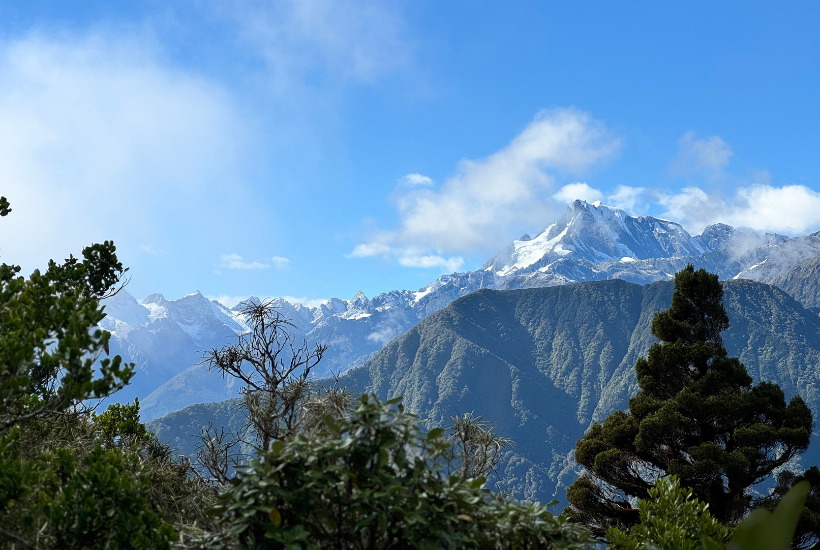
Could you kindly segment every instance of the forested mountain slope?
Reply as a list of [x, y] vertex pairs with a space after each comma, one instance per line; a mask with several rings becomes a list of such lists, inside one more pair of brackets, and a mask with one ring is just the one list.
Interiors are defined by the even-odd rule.
[[[561, 218], [533, 237], [525, 235], [506, 246], [476, 271], [445, 275], [416, 291], [394, 290], [369, 299], [359, 292], [349, 300], [331, 299], [315, 307], [307, 307], [278, 298], [273, 301], [311, 344], [328, 344], [328, 351], [314, 375], [329, 376], [363, 364], [383, 346], [452, 301], [480, 289], [515, 289], [548, 287], [579, 282], [617, 279], [640, 284], [669, 279], [688, 264], [719, 274], [721, 279], [749, 279], [778, 285], [807, 306], [820, 306], [817, 266], [820, 256], [820, 233], [794, 238], [716, 224], [705, 228], [701, 235], [691, 236], [677, 223], [648, 216], [632, 217], [624, 211], [598, 203], [576, 201], [569, 205]], [[112, 349], [137, 364], [138, 374], [132, 386], [118, 398], [140, 397], [144, 419], [154, 418], [193, 403], [220, 400], [236, 396], [236, 388], [229, 387], [221, 377], [198, 364], [204, 350], [227, 344], [245, 327], [237, 308], [230, 310], [195, 293], [173, 301], [154, 294], [140, 303], [124, 293], [109, 302], [103, 327], [113, 332]]]
[[[349, 372], [341, 381], [356, 392], [373, 392], [383, 399], [401, 395], [408, 409], [420, 415], [431, 426], [444, 424], [451, 415], [471, 410], [498, 424], [501, 433], [517, 441], [501, 472], [503, 487], [523, 497], [543, 500], [562, 495], [560, 488], [573, 479], [562, 479], [561, 473], [573, 466], [568, 459], [576, 441], [590, 424], [625, 406], [636, 389], [634, 363], [654, 341], [649, 329], [653, 314], [670, 306], [673, 283], [663, 282], [640, 286], [620, 281], [606, 281], [549, 288], [506, 291], [482, 290], [453, 302], [449, 307], [433, 315], [384, 348], [362, 367]], [[743, 280], [726, 282], [724, 303], [733, 326], [723, 334], [729, 353], [740, 357], [755, 380], [771, 380], [780, 384], [787, 396], [799, 393], [817, 414], [820, 410], [820, 318], [776, 287]]]
[[[430, 316], [385, 347], [362, 367], [349, 371], [339, 382], [355, 393], [373, 392], [383, 399], [403, 395], [405, 406], [432, 426], [446, 424], [452, 415], [472, 411], [499, 425], [499, 432], [517, 442], [501, 467], [502, 487], [522, 497], [544, 501], [563, 496], [563, 487], [574, 480], [571, 450], [589, 425], [624, 407], [636, 388], [634, 363], [654, 342], [649, 325], [654, 314], [669, 307], [673, 290], [671, 281], [642, 286], [614, 280], [510, 291], [481, 290], [457, 300], [444, 309]], [[798, 392], [818, 415], [820, 408], [820, 317], [774, 286], [739, 279], [725, 283], [724, 301], [732, 326], [723, 335], [729, 353], [740, 357], [755, 380], [771, 380], [780, 384], [788, 397]], [[241, 424], [234, 401], [190, 406], [149, 423], [149, 427], [185, 454], [193, 454], [198, 427], [207, 422]], [[809, 454], [820, 457], [820, 448], [812, 448]]]
[[777, 273], [766, 281], [784, 290], [800, 302], [809, 307], [820, 307], [820, 255], [793, 264], [788, 270]]

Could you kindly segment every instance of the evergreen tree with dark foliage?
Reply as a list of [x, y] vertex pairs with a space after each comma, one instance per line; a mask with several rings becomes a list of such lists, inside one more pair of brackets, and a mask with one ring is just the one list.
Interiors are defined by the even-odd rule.
[[701, 501], [707, 503], [713, 516], [723, 523], [738, 522], [754, 504], [747, 489], [769, 477], [774, 470], [808, 447], [812, 424], [812, 412], [798, 395], [787, 404], [782, 390], [775, 383], [765, 382], [755, 385], [739, 359], [728, 357], [720, 334], [730, 326], [722, 301], [723, 291], [716, 275], [689, 266], [675, 275], [675, 290], [670, 308], [654, 316], [651, 333], [661, 341], [650, 348], [648, 356], [637, 361], [636, 370], [639, 392], [630, 400], [628, 412], [617, 411], [600, 424], [595, 424], [576, 445], [576, 460], [586, 471], [566, 491], [570, 506], [566, 511], [573, 519], [603, 529], [613, 526], [626, 529], [639, 521], [638, 512], [631, 504], [629, 498], [646, 499], [657, 478], [673, 474]]

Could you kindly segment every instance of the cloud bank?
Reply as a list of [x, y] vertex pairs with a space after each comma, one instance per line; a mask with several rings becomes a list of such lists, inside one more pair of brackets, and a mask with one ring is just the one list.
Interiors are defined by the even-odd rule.
[[[49, 258], [61, 258], [94, 241], [113, 238], [121, 249], [148, 254], [161, 250], [175, 220], [194, 220], [217, 213], [219, 206], [198, 197], [219, 197], [229, 173], [237, 171], [236, 152], [245, 139], [243, 122], [227, 95], [217, 85], [166, 65], [145, 37], [93, 35], [81, 37], [30, 35], [21, 40], [0, 42], [0, 182], [15, 211], [0, 224], [4, 259], [27, 265], [41, 265]], [[197, 233], [207, 232], [209, 227], [196, 228]]]
[[[726, 170], [733, 152], [731, 146], [718, 136], [695, 140], [695, 132], [687, 132], [678, 141], [678, 152], [670, 168], [671, 173], [699, 177], [704, 184], [686, 186], [677, 190], [621, 185], [608, 195], [584, 183], [572, 183], [561, 188], [554, 196], [557, 201], [570, 202], [576, 198], [589, 201], [602, 200], [608, 205], [623, 209], [633, 215], [653, 214], [681, 223], [691, 234], [699, 234], [708, 225], [719, 223], [761, 231], [780, 233], [793, 236], [806, 234], [820, 229], [820, 193], [804, 185], [772, 185], [770, 175], [764, 170], [755, 171], [751, 180], [744, 181], [729, 175]], [[721, 183], [734, 182], [733, 191], [724, 193], [711, 189], [719, 179]]]
[[820, 193], [802, 185], [789, 185], [778, 187], [767, 184], [755, 184], [736, 188], [733, 195], [725, 198], [715, 193], [710, 193], [698, 187], [688, 187], [677, 193], [659, 195], [659, 201], [666, 209], [664, 215], [681, 222], [688, 229], [698, 233], [707, 225], [720, 222], [739, 227], [746, 227], [761, 231], [769, 231], [794, 235], [799, 235], [820, 229]]
[[237, 254], [223, 254], [220, 258], [220, 266], [228, 269], [237, 270], [258, 270], [267, 269], [273, 267], [278, 270], [287, 270], [290, 265], [290, 260], [284, 257], [274, 256], [268, 261], [263, 262], [257, 261], [247, 261], [241, 256]]
[[[681, 223], [691, 234], [699, 234], [708, 225], [720, 223], [762, 231], [776, 232], [791, 235], [801, 235], [820, 230], [820, 193], [802, 185], [773, 186], [767, 182], [735, 187], [733, 194], [727, 196], [695, 186], [688, 186], [676, 192], [642, 187], [618, 186], [615, 192], [606, 196], [603, 200], [608, 205], [623, 209], [633, 215], [645, 215], [652, 209], [660, 209], [658, 216]], [[603, 195], [599, 189], [583, 188], [576, 194], [566, 193], [566, 201], [572, 196], [584, 199], [584, 193], [591, 197]], [[557, 195], [564, 196], [564, 187]]]
[[728, 164], [733, 153], [732, 147], [718, 136], [713, 136], [702, 139], [696, 139], [694, 131], [689, 131], [678, 140], [679, 149], [675, 160], [672, 166], [672, 173], [678, 175], [700, 174], [715, 179], [721, 176], [724, 169]]
[[321, 83], [328, 79], [370, 83], [407, 65], [411, 60], [412, 46], [406, 36], [405, 25], [396, 5], [372, 0], [286, 0], [274, 2], [251, 0], [238, 0], [216, 6], [218, 14], [235, 20], [240, 36], [264, 61], [275, 91], [291, 91], [295, 87], [304, 87], [309, 80], [317, 81], [316, 72], [322, 73]]
[[393, 204], [400, 217], [399, 228], [378, 231], [365, 242], [358, 244], [351, 253], [352, 257], [382, 256], [396, 258], [400, 265], [412, 267], [438, 267], [446, 271], [462, 264], [461, 256], [446, 256], [452, 252], [474, 251], [496, 244], [497, 236], [504, 240], [512, 228], [544, 221], [544, 217], [555, 210], [552, 194], [554, 172], [581, 174], [590, 168], [611, 158], [618, 152], [621, 142], [588, 114], [574, 109], [559, 109], [539, 113], [531, 123], [504, 148], [483, 159], [460, 161], [454, 175], [448, 178], [437, 188], [427, 185], [397, 193]]

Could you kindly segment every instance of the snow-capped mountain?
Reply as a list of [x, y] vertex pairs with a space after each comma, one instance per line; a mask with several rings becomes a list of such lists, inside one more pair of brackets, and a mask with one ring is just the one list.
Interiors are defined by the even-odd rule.
[[171, 301], [167, 300], [160, 294], [152, 294], [140, 303], [124, 290], [105, 302], [106, 317], [101, 323], [101, 327], [112, 333], [111, 353], [121, 355], [124, 361], [135, 363], [137, 372], [130, 385], [117, 394], [118, 400], [130, 400], [136, 397], [143, 398], [166, 381], [201, 360], [203, 351], [227, 343], [247, 329], [240, 317], [220, 304], [209, 300], [198, 292]]
[[544, 267], [557, 260], [568, 257], [574, 260], [585, 260], [593, 264], [611, 261], [630, 261], [653, 258], [667, 258], [677, 256], [696, 256], [705, 252], [704, 247], [677, 223], [650, 217], [631, 217], [623, 210], [609, 207], [597, 202], [591, 204], [581, 201], [576, 201], [568, 207], [561, 219], [548, 227], [533, 239], [526, 235], [511, 244], [484, 266], [484, 270], [493, 270], [499, 277], [508, 277], [521, 272]]
[[[315, 308], [276, 299], [281, 312], [299, 327], [308, 343], [326, 343], [330, 347], [315, 375], [328, 376], [361, 364], [391, 340], [407, 331], [422, 319], [456, 299], [481, 288], [508, 289], [552, 286], [590, 280], [620, 279], [642, 284], [670, 278], [689, 263], [717, 273], [724, 279], [745, 278], [766, 282], [782, 277], [794, 265], [820, 255], [820, 233], [796, 238], [760, 233], [719, 224], [707, 227], [700, 236], [691, 236], [677, 223], [652, 217], [632, 217], [624, 211], [600, 203], [573, 202], [559, 220], [531, 239], [527, 234], [509, 244], [477, 271], [443, 276], [416, 291], [391, 291], [369, 299], [360, 292], [349, 300], [333, 299]], [[139, 303], [123, 292], [109, 303], [104, 327], [113, 332], [117, 352], [137, 364], [140, 374], [121, 399], [136, 395], [141, 398], [145, 418], [155, 417], [192, 403], [219, 400], [236, 395], [236, 388], [199, 364], [203, 350], [222, 345], [246, 329], [236, 310], [231, 310], [196, 293], [171, 302], [155, 294]]]

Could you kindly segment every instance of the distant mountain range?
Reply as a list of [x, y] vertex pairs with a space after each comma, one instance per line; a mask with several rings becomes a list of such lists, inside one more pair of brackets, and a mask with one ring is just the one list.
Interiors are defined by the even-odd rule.
[[[698, 236], [691, 236], [677, 223], [650, 217], [632, 217], [624, 211], [600, 204], [574, 201], [559, 220], [533, 238], [527, 234], [509, 244], [477, 271], [443, 276], [416, 291], [392, 291], [369, 299], [359, 292], [351, 300], [330, 299], [326, 304], [312, 308], [275, 299], [283, 315], [293, 320], [309, 342], [330, 345], [317, 376], [328, 376], [361, 365], [382, 347], [452, 301], [480, 289], [514, 289], [548, 287], [579, 282], [617, 279], [640, 284], [669, 279], [689, 262], [719, 274], [722, 279], [749, 279], [778, 285], [808, 307], [820, 307], [820, 233], [795, 238], [734, 228], [721, 224], [709, 226]], [[124, 291], [109, 302], [103, 326], [114, 333], [112, 351], [137, 364], [139, 374], [118, 399], [141, 397], [144, 419], [154, 418], [193, 403], [223, 400], [236, 395], [236, 389], [200, 364], [201, 351], [226, 344], [246, 329], [235, 309], [230, 310], [196, 293], [171, 302], [155, 294], [138, 303]]]
[[[565, 487], [576, 478], [573, 447], [589, 425], [624, 407], [637, 389], [634, 365], [654, 341], [649, 328], [654, 314], [669, 307], [674, 283], [666, 281], [641, 286], [618, 280], [509, 291], [481, 290], [459, 299], [420, 322], [387, 345], [362, 366], [346, 372], [338, 382], [355, 394], [373, 392], [383, 399], [401, 396], [408, 410], [418, 415], [428, 427], [446, 425], [452, 415], [471, 411], [498, 425], [499, 434], [513, 439], [516, 444], [500, 466], [501, 487], [519, 497], [547, 501], [555, 497], [563, 500]], [[755, 381], [768, 380], [778, 383], [788, 397], [800, 394], [820, 417], [820, 317], [774, 286], [745, 280], [726, 281], [724, 302], [732, 326], [722, 334], [729, 354], [740, 358]], [[195, 436], [207, 421], [238, 428], [245, 420], [235, 401], [190, 406], [148, 423], [148, 427], [187, 456], [194, 454]], [[820, 441], [814, 442], [801, 465], [820, 464]]]

